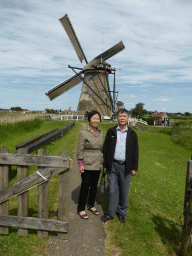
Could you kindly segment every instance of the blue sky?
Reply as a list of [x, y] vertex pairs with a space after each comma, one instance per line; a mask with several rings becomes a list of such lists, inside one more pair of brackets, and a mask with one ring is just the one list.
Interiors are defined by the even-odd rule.
[[116, 76], [116, 87], [119, 92], [118, 99], [124, 102], [126, 108], [130, 110], [139, 102], [145, 103], [144, 108], [149, 111], [178, 112], [192, 112], [192, 1], [188, 0], [115, 0], [95, 1], [79, 0], [0, 0], [0, 25], [1, 29], [0, 60], [0, 108], [9, 108], [18, 106], [31, 110], [43, 110], [47, 108], [60, 109], [69, 109], [76, 110], [80, 95], [82, 83], [52, 101], [45, 95], [46, 91], [74, 74], [72, 70], [68, 68], [68, 64], [77, 67], [83, 67], [85, 63], [81, 64], [61, 24], [58, 19], [68, 14], [88, 61], [90, 61], [99, 54], [113, 46], [122, 40], [126, 49], [111, 58], [107, 62], [117, 69]]

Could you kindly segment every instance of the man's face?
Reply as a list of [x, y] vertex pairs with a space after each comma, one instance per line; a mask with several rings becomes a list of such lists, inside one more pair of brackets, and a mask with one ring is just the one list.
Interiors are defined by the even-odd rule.
[[127, 125], [129, 118], [128, 114], [125, 112], [123, 113], [119, 113], [117, 117], [118, 121], [118, 124], [122, 126]]

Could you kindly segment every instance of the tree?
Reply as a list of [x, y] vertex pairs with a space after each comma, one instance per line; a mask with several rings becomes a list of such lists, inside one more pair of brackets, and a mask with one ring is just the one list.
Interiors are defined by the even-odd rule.
[[134, 109], [131, 110], [131, 116], [133, 117], [137, 117], [141, 118], [145, 115], [147, 114], [147, 110], [146, 110], [142, 107], [146, 104], [139, 102], [141, 103], [137, 103]]
[[22, 111], [22, 108], [20, 107], [12, 107], [9, 109], [17, 111]]
[[189, 116], [192, 115], [188, 112], [185, 112], [184, 114], [185, 116]]
[[45, 109], [47, 112], [48, 113], [56, 114], [58, 112], [56, 110], [52, 109]]

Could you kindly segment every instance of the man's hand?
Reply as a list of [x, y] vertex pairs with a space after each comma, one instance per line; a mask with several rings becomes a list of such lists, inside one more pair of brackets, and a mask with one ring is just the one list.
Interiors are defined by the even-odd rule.
[[79, 168], [79, 172], [82, 173], [84, 173], [84, 166], [83, 166]]
[[131, 175], [133, 176], [137, 174], [135, 170], [131, 170]]
[[106, 173], [106, 168], [107, 167], [103, 168], [103, 172]]

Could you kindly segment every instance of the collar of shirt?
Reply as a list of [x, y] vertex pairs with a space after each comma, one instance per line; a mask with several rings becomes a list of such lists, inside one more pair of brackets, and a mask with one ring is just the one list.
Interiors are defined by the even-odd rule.
[[123, 133], [128, 131], [128, 126], [126, 126], [126, 129], [122, 131], [119, 126], [119, 124], [116, 129], [117, 131], [121, 131]]

